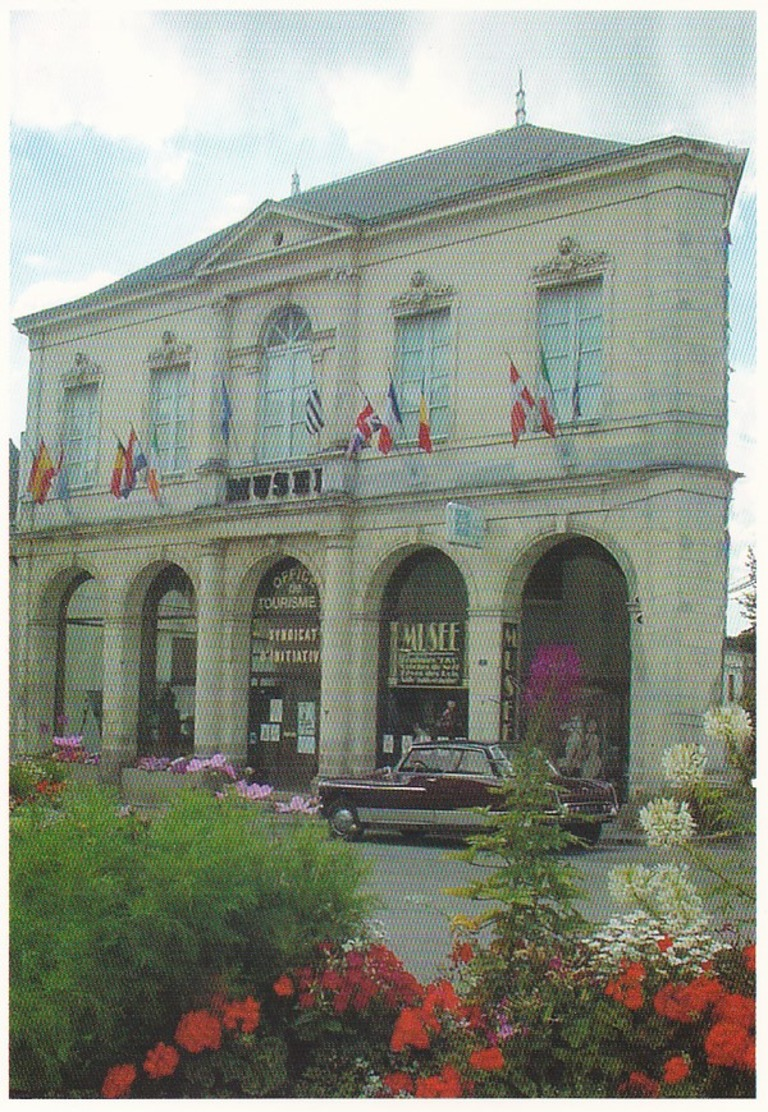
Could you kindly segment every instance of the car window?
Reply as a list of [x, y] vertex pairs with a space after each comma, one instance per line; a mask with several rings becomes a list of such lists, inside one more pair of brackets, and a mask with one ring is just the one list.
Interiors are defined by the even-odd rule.
[[473, 775], [491, 775], [492, 771], [487, 756], [483, 751], [475, 749], [466, 749], [461, 751], [461, 757], [457, 771]]
[[454, 770], [458, 759], [459, 753], [454, 750], [441, 748], [413, 748], [401, 764], [401, 771], [408, 771], [448, 772]]

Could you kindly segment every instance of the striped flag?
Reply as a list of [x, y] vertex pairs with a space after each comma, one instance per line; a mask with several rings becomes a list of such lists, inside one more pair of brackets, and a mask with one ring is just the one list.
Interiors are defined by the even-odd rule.
[[324, 426], [324, 420], [321, 400], [319, 392], [315, 385], [311, 384], [306, 400], [305, 413], [305, 423], [307, 430], [310, 435], [317, 435]]
[[149, 492], [155, 501], [160, 501], [160, 496], [159, 466], [158, 461], [159, 453], [157, 444], [156, 431], [153, 429], [150, 449], [147, 464], [147, 470], [146, 481]]
[[527, 386], [524, 385], [514, 364], [510, 361], [510, 372], [511, 402], [510, 425], [513, 445], [516, 446], [521, 435], [526, 429], [526, 413], [535, 411], [537, 405]]
[[57, 470], [44, 442], [41, 438], [38, 449], [33, 461], [28, 480], [27, 488], [36, 504], [41, 505], [45, 502]]
[[387, 403], [384, 416], [379, 434], [378, 443], [379, 451], [386, 455], [391, 451], [397, 429], [402, 425], [402, 417], [393, 381], [391, 377], [387, 393]]
[[122, 442], [118, 439], [118, 444], [110, 485], [111, 492], [117, 498], [122, 497], [122, 488], [126, 454]]
[[[539, 408], [542, 428], [551, 437], [555, 437], [556, 433], [554, 410], [554, 397], [543, 348], [541, 352], [542, 386], [542, 391], [539, 401]], [[578, 382], [575, 386], [574, 405], [580, 406], [578, 391]]]
[[422, 383], [419, 410], [418, 433], [418, 445], [420, 449], [430, 454], [432, 450], [429, 409], [423, 382]]
[[347, 458], [353, 458], [369, 443], [374, 431], [380, 430], [382, 426], [381, 420], [376, 414], [370, 401], [366, 398], [366, 403], [356, 418], [355, 425], [347, 450]]
[[123, 471], [123, 475], [120, 493], [122, 497], [127, 499], [135, 487], [136, 483], [136, 471], [134, 463], [134, 453], [136, 441], [135, 429], [131, 427], [127, 446], [124, 453]]
[[221, 435], [224, 442], [228, 443], [229, 441], [232, 412], [231, 404], [225, 379], [222, 374], [221, 383]]

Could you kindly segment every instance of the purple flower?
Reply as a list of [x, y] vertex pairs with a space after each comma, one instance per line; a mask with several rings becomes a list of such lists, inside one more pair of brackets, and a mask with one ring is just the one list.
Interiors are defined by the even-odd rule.
[[535, 708], [547, 697], [551, 698], [553, 712], [558, 719], [567, 712], [581, 678], [581, 669], [578, 655], [573, 645], [552, 643], [538, 646], [532, 662], [524, 695], [524, 701], [529, 708]]

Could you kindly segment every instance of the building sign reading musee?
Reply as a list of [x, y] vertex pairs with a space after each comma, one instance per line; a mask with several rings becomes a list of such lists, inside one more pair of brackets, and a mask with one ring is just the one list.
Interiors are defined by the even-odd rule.
[[290, 665], [317, 665], [320, 661], [320, 637], [319, 598], [316, 585], [307, 569], [297, 563], [285, 568], [268, 581], [268, 591], [263, 591], [256, 597], [252, 629], [253, 638], [252, 669], [257, 671]]
[[390, 621], [389, 686], [438, 687], [464, 687], [464, 623], [457, 621], [415, 622]]

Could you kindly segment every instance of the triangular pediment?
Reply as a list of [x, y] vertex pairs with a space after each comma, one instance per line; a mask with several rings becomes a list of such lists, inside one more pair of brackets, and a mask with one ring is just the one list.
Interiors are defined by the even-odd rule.
[[232, 234], [217, 245], [215, 250], [202, 261], [197, 273], [208, 273], [277, 256], [314, 245], [346, 237], [355, 229], [352, 224], [301, 210], [276, 202], [265, 202], [232, 230]]

